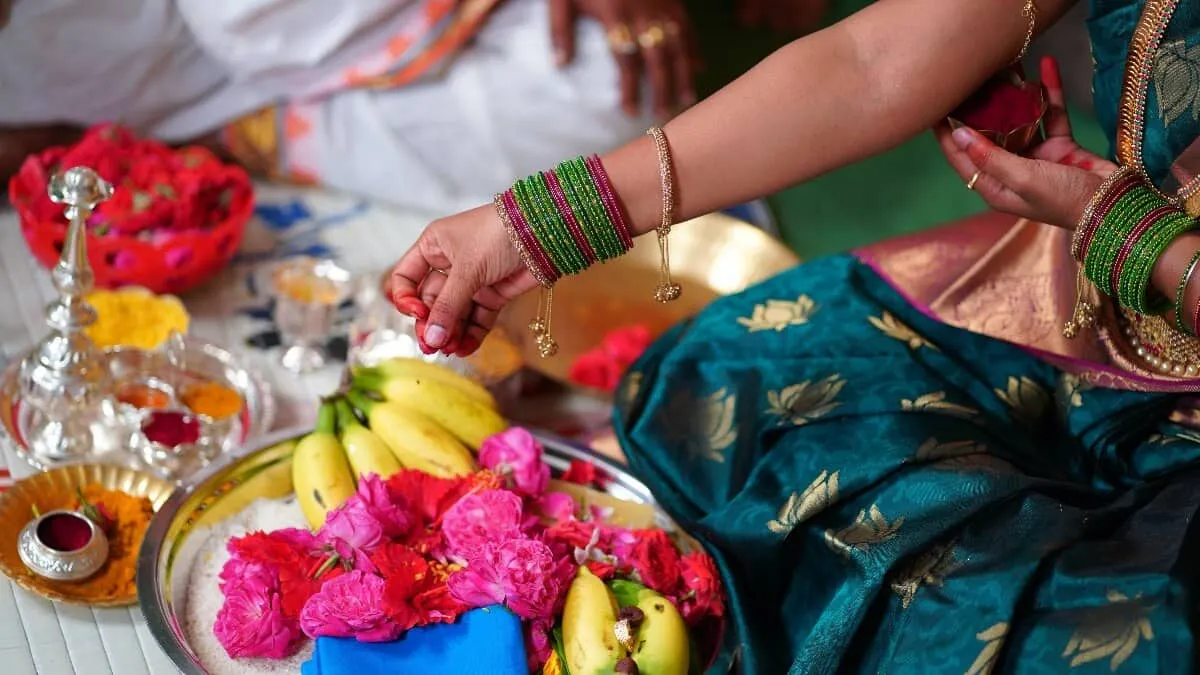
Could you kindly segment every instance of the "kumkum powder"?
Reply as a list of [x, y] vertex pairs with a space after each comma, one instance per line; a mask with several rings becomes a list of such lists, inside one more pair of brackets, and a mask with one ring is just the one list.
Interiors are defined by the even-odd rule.
[[36, 537], [44, 544], [53, 550], [66, 553], [81, 550], [91, 541], [93, 535], [91, 528], [81, 515], [70, 513], [56, 513], [48, 516], [37, 525]]
[[1045, 91], [1041, 84], [1026, 81], [1019, 70], [1009, 69], [992, 78], [961, 105], [950, 114], [951, 118], [979, 132], [1008, 135], [1040, 122], [1046, 109]]
[[201, 437], [201, 427], [199, 421], [194, 417], [186, 413], [178, 411], [153, 411], [142, 425], [142, 432], [149, 441], [171, 448], [193, 444], [199, 441]]

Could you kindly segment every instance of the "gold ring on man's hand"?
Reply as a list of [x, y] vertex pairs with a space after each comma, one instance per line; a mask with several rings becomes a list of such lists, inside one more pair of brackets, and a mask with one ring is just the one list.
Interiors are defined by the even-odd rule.
[[666, 39], [666, 32], [662, 26], [658, 24], [652, 24], [638, 36], [638, 42], [644, 50], [654, 49], [660, 46]]
[[633, 55], [638, 52], [638, 46], [632, 35], [630, 28], [624, 24], [616, 24], [609, 29], [607, 33], [607, 41], [610, 48], [614, 53], [627, 56]]
[[981, 175], [981, 172], [977, 171], [972, 176], [966, 185], [966, 188], [969, 190], [974, 191], [977, 182]]

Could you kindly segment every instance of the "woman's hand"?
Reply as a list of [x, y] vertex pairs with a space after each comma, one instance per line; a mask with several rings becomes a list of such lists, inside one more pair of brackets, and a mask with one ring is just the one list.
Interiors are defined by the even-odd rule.
[[395, 265], [390, 278], [388, 292], [394, 306], [402, 313], [417, 319], [417, 337], [423, 352], [430, 354], [438, 351], [465, 356], [475, 351], [494, 325], [500, 310], [512, 299], [537, 287], [537, 283], [526, 269], [493, 208], [486, 206], [435, 221], [426, 228], [416, 242]]
[[947, 124], [939, 125], [935, 132], [942, 150], [959, 176], [994, 209], [1021, 217], [1074, 230], [1087, 204], [1106, 176], [1117, 168], [1114, 164], [1080, 147], [1073, 139], [1057, 63], [1051, 56], [1042, 60], [1041, 75], [1048, 94], [1049, 107], [1044, 122], [1047, 138], [1025, 157], [1007, 152], [971, 130], [963, 128], [951, 132]]
[[680, 0], [550, 0], [552, 39], [558, 64], [565, 67], [574, 57], [575, 22], [579, 15], [588, 16], [600, 22], [607, 31], [609, 45], [619, 65], [622, 106], [629, 115], [638, 115], [642, 73], [646, 73], [652, 87], [654, 108], [657, 114], [667, 116], [675, 109], [692, 105], [696, 100], [694, 78], [697, 61], [694, 34], [685, 8]]
[[747, 28], [759, 28], [765, 26], [776, 32], [797, 35], [806, 33], [818, 27], [829, 5], [829, 0], [738, 0], [737, 9], [738, 20]]

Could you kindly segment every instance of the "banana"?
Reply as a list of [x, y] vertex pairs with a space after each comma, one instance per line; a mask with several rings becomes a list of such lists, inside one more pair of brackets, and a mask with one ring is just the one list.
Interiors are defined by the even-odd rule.
[[556, 652], [551, 652], [550, 656], [542, 667], [542, 675], [563, 675], [563, 671], [561, 663]]
[[568, 591], [562, 620], [563, 648], [566, 671], [572, 675], [611, 675], [619, 662], [627, 656], [625, 649], [618, 643], [614, 628], [616, 624], [618, 608], [616, 600], [604, 582], [583, 565]]
[[498, 412], [470, 398], [456, 389], [434, 379], [422, 378], [418, 379], [395, 379], [388, 382], [385, 395], [388, 401], [417, 411], [438, 423], [471, 449], [478, 450], [486, 438], [508, 429], [508, 423]]
[[294, 452], [297, 444], [293, 439], [258, 453], [255, 466], [249, 467], [237, 477], [240, 481], [221, 498], [215, 501], [208, 509], [204, 510], [196, 522], [196, 527], [205, 527], [214, 525], [242, 511], [251, 503], [260, 498], [271, 499], [283, 498], [293, 491], [292, 469]]
[[311, 528], [317, 530], [324, 524], [327, 514], [343, 504], [356, 490], [356, 482], [343, 449], [335, 435], [336, 413], [332, 402], [324, 402], [321, 407], [316, 428], [297, 445], [293, 459], [293, 482], [299, 504]]
[[382, 362], [372, 369], [360, 369], [355, 372], [356, 378], [362, 378], [364, 383], [373, 380], [378, 380], [378, 391], [387, 399], [386, 384], [390, 380], [419, 379], [428, 379], [437, 381], [454, 388], [475, 401], [494, 410], [498, 408], [497, 402], [488, 389], [479, 383], [445, 366], [415, 358], [394, 358]]
[[396, 456], [378, 436], [359, 422], [347, 402], [341, 398], [335, 403], [341, 442], [354, 473], [358, 479], [373, 473], [383, 480], [400, 471], [402, 467]]
[[367, 417], [370, 428], [388, 447], [402, 466], [440, 477], [451, 477], [473, 472], [476, 468], [473, 456], [451, 433], [424, 415], [395, 403], [384, 401], [374, 401], [358, 392], [351, 392], [348, 400]]
[[631, 656], [637, 666], [637, 672], [641, 675], [687, 675], [690, 667], [690, 640], [686, 624], [672, 601], [647, 587], [639, 592], [636, 606], [644, 615]]

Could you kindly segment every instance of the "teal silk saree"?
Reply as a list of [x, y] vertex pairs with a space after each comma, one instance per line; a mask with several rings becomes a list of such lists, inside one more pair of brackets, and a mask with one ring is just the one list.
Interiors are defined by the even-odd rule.
[[[724, 298], [658, 340], [630, 371], [617, 394], [616, 429], [632, 467], [679, 522], [712, 550], [728, 587], [731, 618], [723, 657], [711, 672], [724, 672], [735, 657], [742, 673], [770, 674], [1190, 673], [1195, 672], [1200, 566], [1200, 433], [1191, 427], [1200, 380], [1141, 371], [1091, 335], [1073, 347], [1054, 342], [1069, 304], [1049, 290], [1075, 271], [1046, 270], [1062, 251], [1033, 259], [1028, 253], [1066, 245], [1043, 225], [994, 221], [940, 230], [915, 241], [810, 262], [736, 296]], [[1158, 185], [1187, 199], [1194, 192], [1200, 85], [1200, 0], [1173, 2], [1094, 0], [1090, 23], [1096, 60], [1096, 104], [1122, 162], [1140, 160]], [[1166, 30], [1152, 44], [1154, 70], [1142, 78], [1125, 78], [1125, 64], [1140, 16], [1165, 11]], [[1145, 113], [1133, 145], [1117, 128], [1121, 107], [1140, 104]], [[924, 280], [945, 268], [972, 280], [970, 293], [950, 279], [934, 290]], [[1044, 270], [1027, 289], [1013, 270]], [[995, 303], [997, 288], [1021, 290]], [[959, 250], [973, 251], [974, 261], [953, 258]], [[987, 257], [1000, 248], [1020, 255]], [[988, 246], [963, 245], [983, 237]]]

